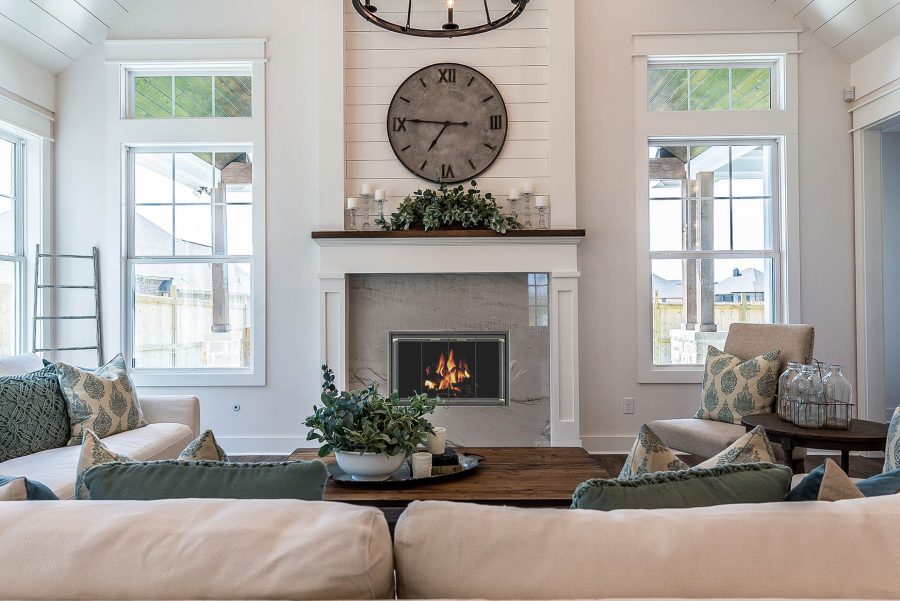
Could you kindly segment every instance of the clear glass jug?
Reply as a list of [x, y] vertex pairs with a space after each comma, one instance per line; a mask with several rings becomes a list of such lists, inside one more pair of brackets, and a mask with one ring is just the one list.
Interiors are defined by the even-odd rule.
[[817, 367], [813, 365], [804, 365], [798, 375], [791, 382], [791, 394], [794, 400], [794, 413], [792, 421], [795, 425], [806, 428], [823, 428], [826, 422], [826, 406], [824, 386]]

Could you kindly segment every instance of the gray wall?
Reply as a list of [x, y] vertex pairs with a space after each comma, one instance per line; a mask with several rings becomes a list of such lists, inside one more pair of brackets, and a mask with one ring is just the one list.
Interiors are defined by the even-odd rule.
[[885, 369], [885, 408], [888, 416], [900, 402], [900, 371], [897, 366], [900, 355], [900, 279], [900, 132], [883, 133], [882, 159], [883, 163], [883, 213], [882, 217], [883, 233], [883, 260]]

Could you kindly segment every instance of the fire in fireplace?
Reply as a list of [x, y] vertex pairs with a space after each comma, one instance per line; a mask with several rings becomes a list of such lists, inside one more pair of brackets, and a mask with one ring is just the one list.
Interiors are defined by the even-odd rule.
[[506, 405], [508, 396], [507, 387], [508, 364], [507, 359], [508, 333], [391, 333], [390, 370], [390, 390], [398, 392], [401, 398], [408, 398], [421, 392], [442, 399], [449, 405]]

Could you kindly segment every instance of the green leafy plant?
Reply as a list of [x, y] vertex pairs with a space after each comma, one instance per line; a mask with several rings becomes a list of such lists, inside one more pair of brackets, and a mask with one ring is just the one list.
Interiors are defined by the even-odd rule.
[[313, 406], [313, 414], [306, 419], [304, 425], [311, 429], [306, 440], [316, 440], [323, 445], [319, 450], [319, 455], [323, 457], [334, 451], [395, 455], [401, 452], [408, 456], [416, 451], [418, 445], [426, 442], [427, 434], [433, 433], [433, 425], [424, 417], [434, 412], [439, 401], [422, 394], [412, 397], [408, 403], [401, 403], [397, 394], [386, 397], [380, 396], [377, 384], [373, 383], [364, 389], [353, 391], [338, 391], [334, 384], [335, 375], [327, 366], [323, 366], [322, 407]]
[[501, 234], [523, 227], [516, 219], [503, 213], [491, 193], [481, 194], [476, 181], [472, 181], [471, 186], [467, 191], [462, 185], [450, 189], [446, 183], [440, 183], [439, 190], [418, 190], [404, 200], [396, 212], [387, 219], [379, 217], [375, 222], [383, 231], [406, 230], [422, 225], [426, 231], [447, 228], [459, 227], [463, 229], [488, 229]]

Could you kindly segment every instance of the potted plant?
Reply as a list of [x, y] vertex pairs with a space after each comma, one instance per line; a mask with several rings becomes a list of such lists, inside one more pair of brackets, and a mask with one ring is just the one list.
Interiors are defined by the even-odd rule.
[[373, 383], [363, 390], [339, 392], [334, 384], [335, 376], [327, 366], [323, 366], [322, 407], [313, 406], [313, 413], [303, 422], [310, 430], [306, 440], [316, 440], [320, 443], [319, 456], [323, 457], [333, 452], [340, 468], [355, 479], [366, 481], [383, 481], [401, 467], [406, 458], [416, 451], [419, 444], [425, 444], [428, 434], [433, 432], [433, 425], [424, 417], [434, 412], [438, 402], [421, 393], [402, 403], [396, 393], [386, 397], [380, 396], [377, 384]]

